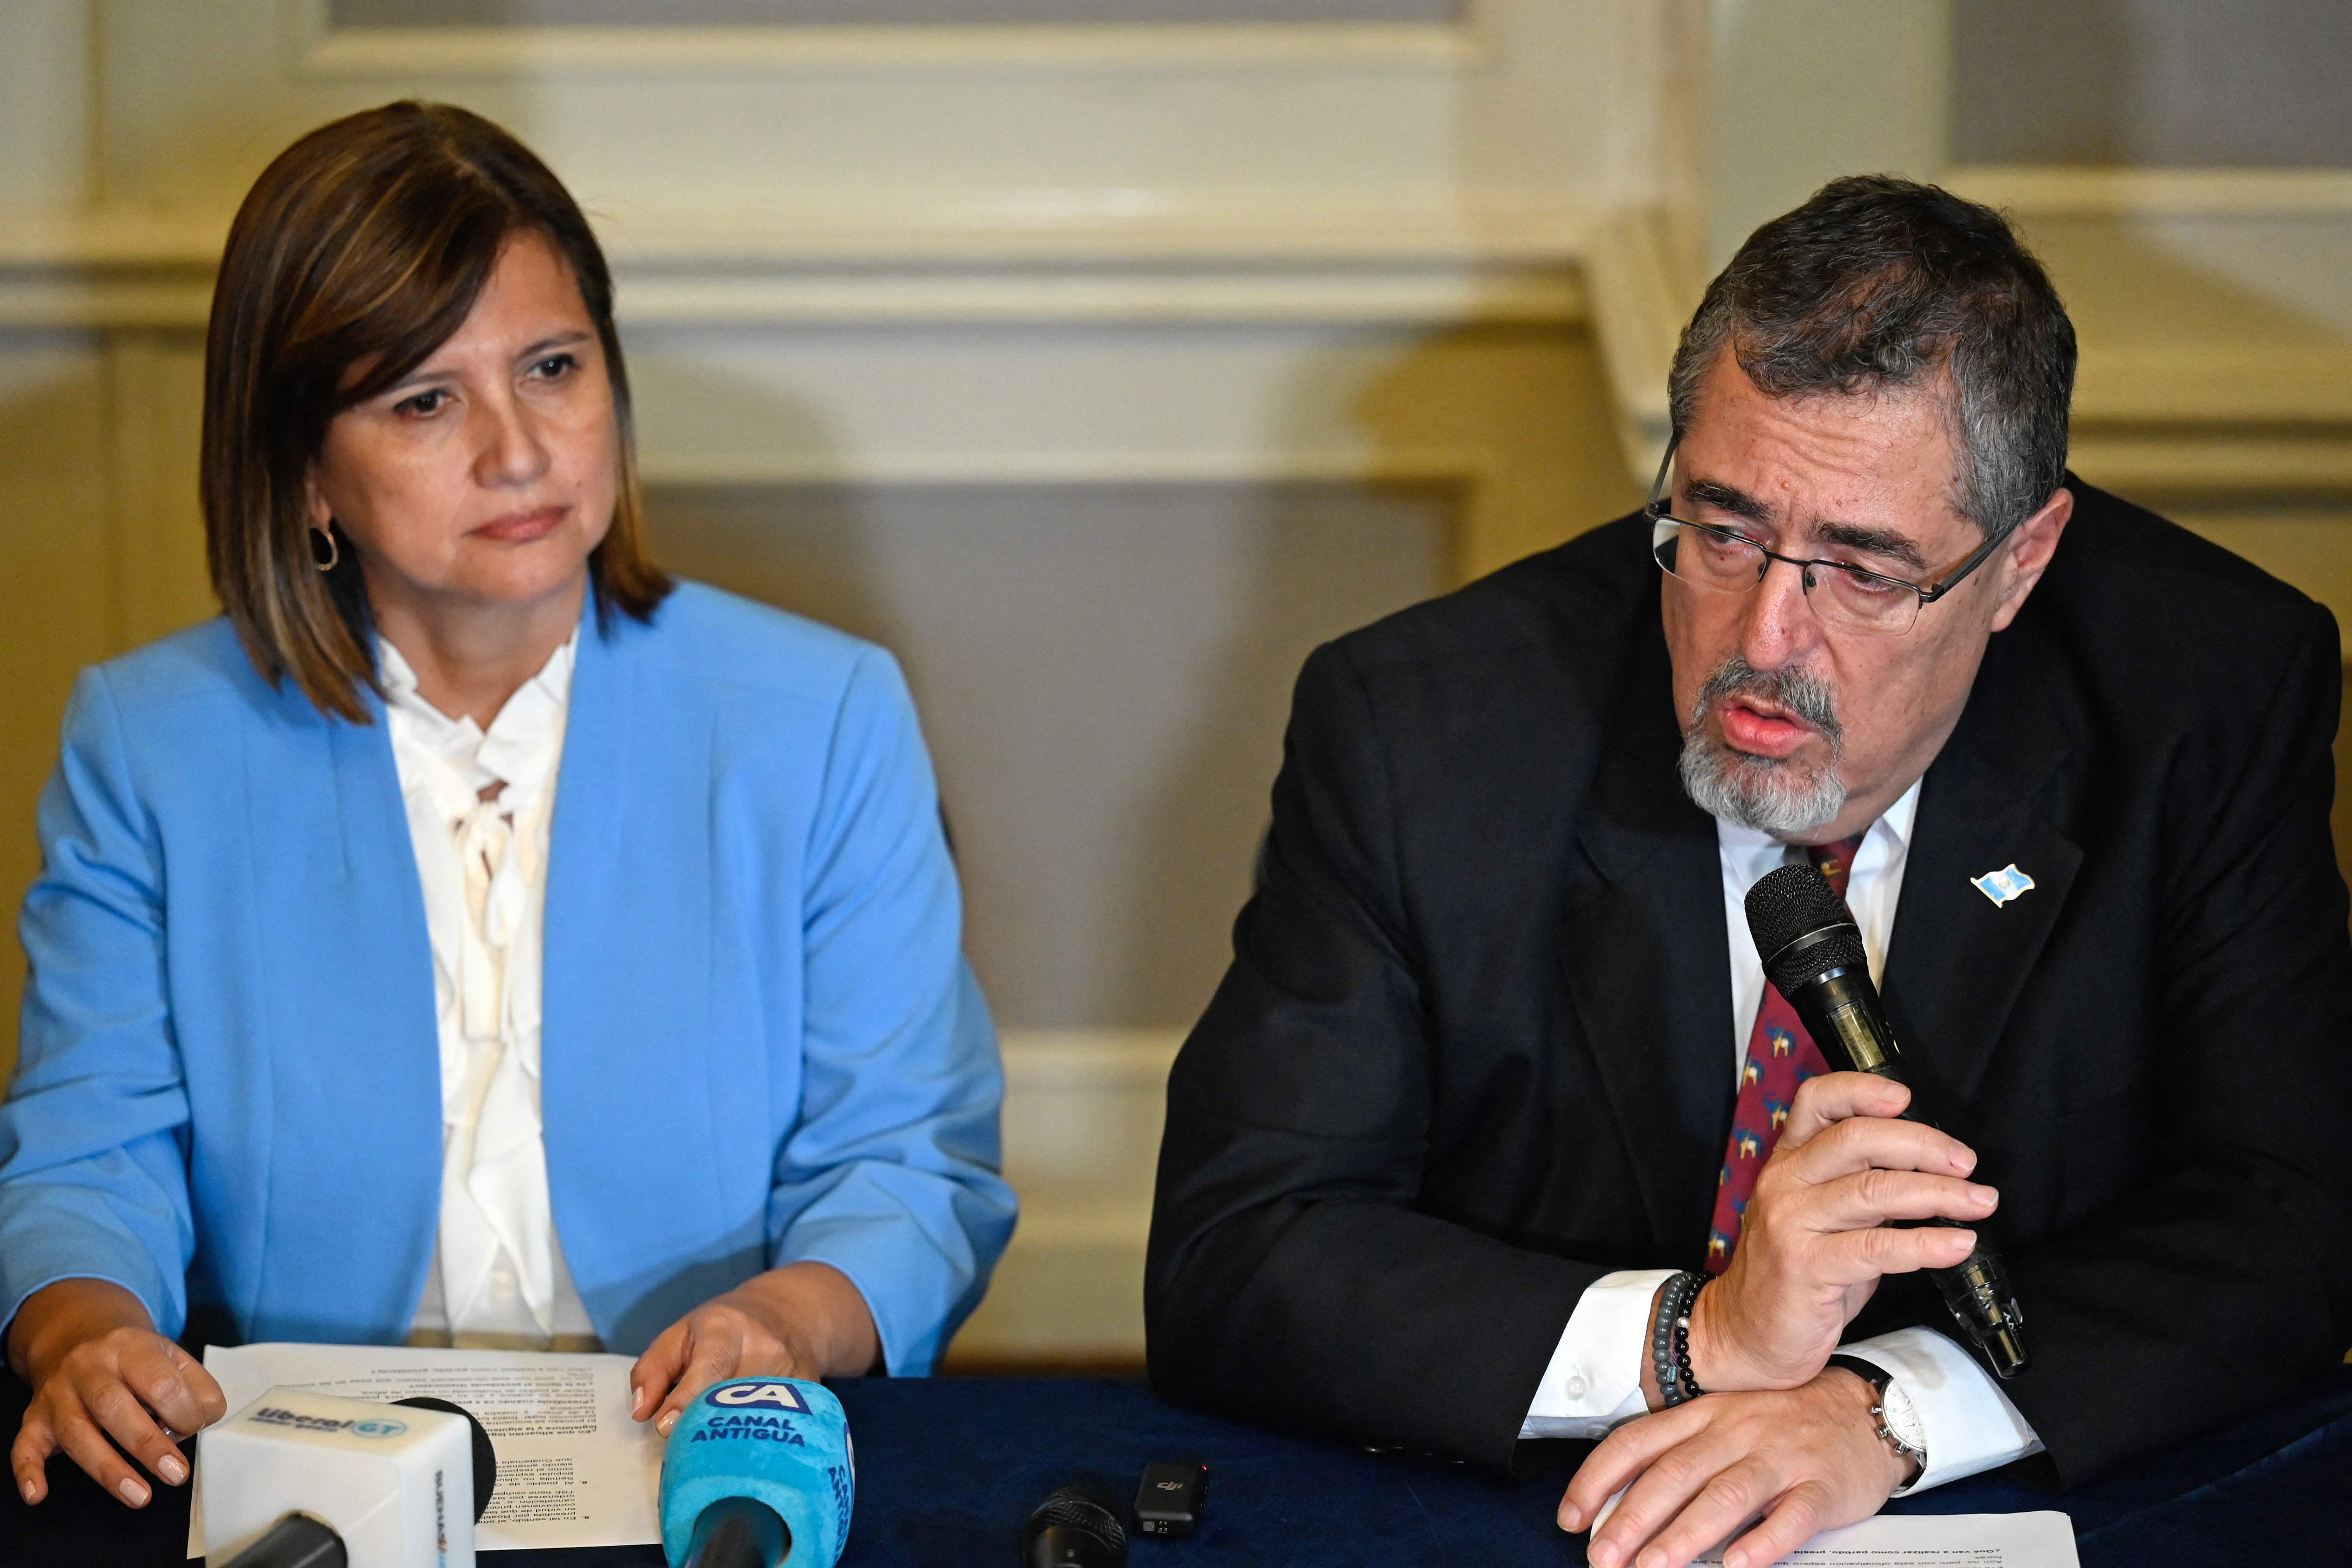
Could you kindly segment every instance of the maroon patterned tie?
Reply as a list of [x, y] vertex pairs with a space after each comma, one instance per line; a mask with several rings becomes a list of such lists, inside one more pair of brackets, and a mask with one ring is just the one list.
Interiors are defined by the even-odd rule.
[[[1831, 1070], [1791, 1005], [1767, 982], [1742, 1068], [1740, 1086], [1723, 1165], [1704, 1267], [1709, 1274], [1719, 1274], [1727, 1267], [1738, 1240], [1742, 1217], [1761, 1168], [1777, 1143], [1800, 1083]], [[1863, 838], [1858, 835], [1831, 844], [1807, 847], [1804, 853], [1843, 898], [1852, 863]]]

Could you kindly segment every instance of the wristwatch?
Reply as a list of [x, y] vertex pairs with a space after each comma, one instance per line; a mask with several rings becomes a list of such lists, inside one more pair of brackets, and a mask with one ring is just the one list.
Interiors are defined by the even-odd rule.
[[1928, 1462], [1924, 1425], [1906, 1392], [1889, 1372], [1873, 1362], [1849, 1355], [1836, 1353], [1829, 1357], [1825, 1366], [1844, 1368], [1860, 1377], [1872, 1387], [1874, 1402], [1871, 1413], [1876, 1423], [1877, 1435], [1901, 1457], [1917, 1466], [1900, 1486], [1908, 1486], [1925, 1474]]

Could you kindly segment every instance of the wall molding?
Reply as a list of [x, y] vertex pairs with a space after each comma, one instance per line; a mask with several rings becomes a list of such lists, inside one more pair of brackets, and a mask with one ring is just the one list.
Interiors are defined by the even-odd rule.
[[1662, 458], [1672, 430], [1667, 380], [1682, 329], [1698, 303], [1703, 286], [1673, 237], [1666, 214], [1654, 207], [1619, 211], [1597, 226], [1589, 254], [1588, 275], [1591, 319], [1608, 371], [1619, 440], [1628, 468], [1637, 482], [1647, 485]]
[[1465, 19], [1455, 25], [1324, 24], [925, 26], [761, 26], [668, 27], [658, 26], [335, 27], [326, 0], [283, 0], [283, 34], [292, 75], [328, 79], [422, 74], [464, 77], [761, 76], [858, 68], [966, 74], [1015, 70], [1060, 74], [1162, 75], [1188, 71], [1392, 70], [1398, 67], [1459, 69], [1491, 60], [1495, 38], [1487, 0], [1468, 0]]
[[[2320, 331], [2299, 342], [2185, 342], [2167, 334], [2172, 322], [2156, 321], [2085, 338], [2074, 403], [2073, 465], [2098, 483], [2146, 491], [2289, 499], [2352, 488], [2352, 342]], [[2274, 220], [2352, 221], [2352, 170], [2116, 170], [1979, 167], [1950, 171], [1944, 182], [1956, 192], [2005, 209], [2030, 230], [2035, 221], [2113, 220], [2133, 226], [2193, 221], [2248, 254], [2271, 242]], [[1588, 265], [1591, 319], [1604, 351], [1628, 470], [1643, 484], [1651, 479], [1669, 432], [1665, 382], [1679, 333], [1701, 296], [1703, 282], [1682, 262], [1664, 211], [1648, 207], [1612, 214], [1596, 224]], [[2093, 276], [2071, 280], [2079, 319], [2105, 279]]]
[[[603, 216], [627, 324], [635, 331], [731, 327], [1242, 325], [1404, 329], [1591, 326], [1602, 351], [1627, 473], [1646, 482], [1667, 437], [1665, 372], [1699, 287], [1657, 208], [1601, 212], [1534, 200], [1464, 209], [1439, 203], [1115, 203], [1043, 192], [929, 205], [905, 193], [860, 204], [815, 203], [749, 224], [713, 216], [623, 210]], [[2093, 345], [2078, 384], [2076, 454], [2079, 465], [2116, 485], [2248, 494], [2340, 490], [2352, 472], [2352, 349], [2325, 341], [2241, 350], [2126, 342]], [[0, 329], [202, 330], [222, 220], [129, 209], [0, 225]], [[1458, 452], [1366, 458], [1355, 448], [1292, 451], [1275, 460], [1133, 450], [1043, 459], [994, 448], [882, 464], [772, 458], [671, 464], [649, 453], [649, 475], [675, 482], [910, 482], [1480, 477]], [[1953, 188], [2005, 205], [2022, 218], [2075, 216], [2210, 219], [2352, 216], [2352, 172], [2017, 169], [1954, 170]]]
[[[996, 201], [818, 203], [750, 224], [711, 215], [629, 209], [597, 215], [625, 322], [666, 325], [1286, 322], [1445, 325], [1577, 323], [1590, 310], [1580, 265], [1592, 223], [1584, 209], [1536, 203], [1464, 211], [1438, 203], [1296, 203], [1279, 216], [1259, 199], [1132, 210], [1012, 193]], [[130, 211], [17, 219], [0, 226], [0, 327], [203, 327], [226, 216]]]
[[2215, 216], [2242, 217], [2321, 214], [2352, 215], [2352, 170], [2286, 168], [2143, 168], [1967, 164], [1948, 170], [1938, 182], [1956, 193], [2021, 216], [2097, 216], [2171, 217]]

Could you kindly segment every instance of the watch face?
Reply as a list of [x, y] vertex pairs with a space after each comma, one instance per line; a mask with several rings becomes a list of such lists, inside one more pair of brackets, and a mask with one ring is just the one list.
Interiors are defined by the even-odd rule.
[[1905, 1444], [1924, 1453], [1926, 1448], [1926, 1434], [1924, 1426], [1910, 1397], [1899, 1381], [1889, 1379], [1880, 1398], [1888, 1430]]

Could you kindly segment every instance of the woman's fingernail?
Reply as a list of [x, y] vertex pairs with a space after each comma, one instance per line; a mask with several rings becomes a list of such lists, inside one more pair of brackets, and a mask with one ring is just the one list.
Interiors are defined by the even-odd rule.
[[1606, 1541], [1594, 1543], [1588, 1547], [1588, 1562], [1601, 1568], [1615, 1568], [1621, 1555], [1620, 1550], [1614, 1542]]
[[1744, 1552], [1734, 1549], [1726, 1552], [1723, 1561], [1725, 1568], [1746, 1568], [1748, 1560]]
[[1969, 1188], [1969, 1195], [1977, 1202], [1988, 1205], [1997, 1203], [1999, 1195], [1998, 1190], [1992, 1186], [1981, 1184], [1971, 1184]]
[[148, 1501], [151, 1494], [148, 1489], [134, 1478], [127, 1477], [121, 1481], [118, 1489], [121, 1494], [131, 1507], [144, 1507]]
[[656, 1424], [656, 1429], [661, 1435], [666, 1436], [673, 1430], [678, 1419], [679, 1412], [671, 1411], [662, 1416]]
[[1562, 1505], [1558, 1517], [1560, 1529], [1570, 1533], [1580, 1532], [1581, 1527], [1581, 1515], [1580, 1510], [1570, 1505]]
[[174, 1454], [166, 1454], [157, 1462], [157, 1471], [165, 1481], [174, 1486], [184, 1483], [187, 1478], [187, 1470], [184, 1463]]

